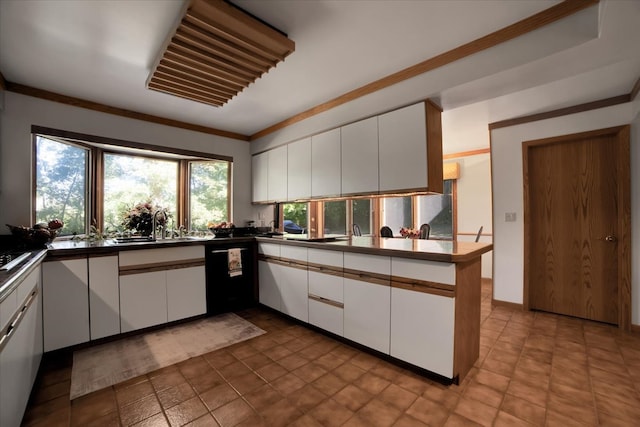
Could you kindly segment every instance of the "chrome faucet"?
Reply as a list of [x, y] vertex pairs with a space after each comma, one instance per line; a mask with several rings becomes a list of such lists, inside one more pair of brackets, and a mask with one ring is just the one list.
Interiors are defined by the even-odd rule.
[[166, 223], [166, 216], [164, 212], [162, 210], [158, 209], [153, 215], [152, 220], [152, 237], [155, 242], [157, 235], [157, 227], [158, 225], [157, 220], [157, 216], [160, 212], [164, 217]]

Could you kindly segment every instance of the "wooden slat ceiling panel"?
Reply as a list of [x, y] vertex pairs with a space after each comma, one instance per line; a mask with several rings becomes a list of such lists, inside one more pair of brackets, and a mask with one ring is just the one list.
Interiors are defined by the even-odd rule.
[[223, 0], [192, 0], [180, 24], [166, 46], [147, 82], [148, 88], [206, 104], [220, 107], [294, 51], [296, 44], [285, 35]]

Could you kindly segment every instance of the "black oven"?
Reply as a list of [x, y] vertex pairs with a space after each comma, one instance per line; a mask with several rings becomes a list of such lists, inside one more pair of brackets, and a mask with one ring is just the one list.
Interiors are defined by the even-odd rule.
[[[257, 300], [257, 282], [256, 245], [254, 241], [247, 241], [235, 243], [229, 238], [228, 242], [211, 244], [206, 245], [205, 259], [206, 263], [206, 286], [207, 314], [211, 315], [225, 312], [241, 310], [255, 305]], [[240, 269], [235, 261], [230, 264], [230, 251], [240, 256], [241, 264]]]

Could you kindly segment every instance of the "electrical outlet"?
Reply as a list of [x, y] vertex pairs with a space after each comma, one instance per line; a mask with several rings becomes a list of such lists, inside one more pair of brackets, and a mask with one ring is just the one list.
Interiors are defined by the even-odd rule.
[[514, 212], [506, 212], [505, 215], [505, 222], [515, 222], [516, 220], [516, 213]]

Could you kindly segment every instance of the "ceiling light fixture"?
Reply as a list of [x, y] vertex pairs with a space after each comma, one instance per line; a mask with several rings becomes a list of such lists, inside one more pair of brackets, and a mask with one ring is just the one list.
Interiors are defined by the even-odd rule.
[[164, 50], [158, 59], [147, 81], [147, 88], [218, 107], [223, 105], [295, 50], [295, 43], [285, 34], [228, 2], [221, 0], [191, 0], [175, 32], [169, 39]]

